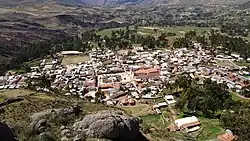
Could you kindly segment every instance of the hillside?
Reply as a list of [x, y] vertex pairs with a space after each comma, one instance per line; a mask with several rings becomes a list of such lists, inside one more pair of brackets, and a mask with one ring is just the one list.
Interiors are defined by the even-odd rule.
[[[111, 18], [103, 16], [98, 9], [86, 8], [80, 9], [77, 7], [70, 7], [62, 5], [57, 4], [53, 2], [47, 2], [43, 4], [39, 4], [31, 6], [22, 6], [18, 8], [0, 8], [0, 67], [0, 74], [2, 74], [7, 70], [15, 67], [11, 61], [16, 58], [21, 48], [30, 43], [47, 41], [53, 39], [64, 39], [70, 36], [74, 36], [80, 32], [85, 28], [100, 27], [116, 27], [122, 25], [123, 23], [112, 21], [110, 20]], [[93, 20], [93, 15], [97, 16], [97, 18]]]
[[247, 2], [239, 6], [240, 9], [246, 9], [250, 8], [250, 1]]
[[133, 4], [143, 4], [147, 5], [152, 4], [194, 4], [201, 4], [205, 5], [210, 4], [242, 4], [248, 1], [246, 0], [55, 0], [57, 1], [49, 0], [1, 0], [0, 3], [0, 7], [9, 7], [24, 6], [29, 6], [33, 5], [38, 4], [49, 2], [57, 2], [58, 4], [69, 5], [77, 6], [94, 5], [110, 5]]

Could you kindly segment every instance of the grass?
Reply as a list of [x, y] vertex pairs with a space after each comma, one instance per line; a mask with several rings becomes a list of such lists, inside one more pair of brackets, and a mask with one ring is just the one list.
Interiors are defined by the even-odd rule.
[[[139, 27], [138, 32], [139, 34], [143, 35], [147, 35], [158, 36], [163, 32], [167, 33], [168, 32], [172, 32], [176, 34], [177, 35], [173, 37], [177, 37], [184, 36], [185, 33], [189, 31], [194, 30], [196, 31], [198, 35], [201, 35], [203, 32], [208, 31], [212, 28], [196, 27], [180, 26], [176, 26], [178, 27], [161, 27], [163, 28], [159, 27]], [[156, 32], [154, 30], [155, 28], [158, 29]]]
[[[171, 32], [176, 33], [176, 36], [174, 37], [179, 37], [184, 35], [183, 33], [193, 30], [197, 30], [196, 31], [199, 36], [202, 32], [207, 31], [208, 31], [212, 28], [198, 27], [194, 27], [182, 26], [178, 26], [176, 27], [161, 27], [139, 27], [138, 30], [138, 34], [148, 36], [146, 35], [158, 36], [163, 32]], [[115, 28], [105, 29], [98, 32], [98, 34], [102, 35], [103, 36], [111, 36], [112, 31], [123, 29], [126, 29], [126, 27], [121, 27], [119, 28]], [[154, 29], [156, 28], [158, 29], [155, 33]]]
[[50, 100], [54, 101], [55, 99], [55, 97], [50, 96], [46, 94], [37, 94], [31, 97], [43, 100]]
[[199, 121], [200, 119], [201, 125], [201, 132], [197, 138], [198, 141], [210, 140], [211, 139], [216, 139], [219, 135], [224, 133], [224, 129], [222, 128], [220, 124], [219, 119], [210, 119], [203, 117], [198, 117]]
[[150, 113], [150, 106], [146, 104], [137, 104], [134, 106], [123, 106], [122, 109], [126, 110], [129, 114], [136, 117], [138, 116], [142, 116], [146, 115]]
[[244, 99], [240, 97], [237, 95], [235, 94], [237, 93], [231, 92], [230, 93], [230, 94], [233, 100], [236, 101], [245, 102], [249, 102], [250, 100], [248, 99]]
[[250, 76], [248, 75], [244, 75], [244, 77], [249, 78], [250, 78]]
[[15, 97], [20, 96], [24, 96], [29, 95], [34, 93], [34, 92], [29, 90], [23, 89], [14, 89], [10, 90], [1, 90], [0, 92], [0, 96], [3, 96], [7, 98]]
[[[33, 140], [34, 137], [38, 137], [38, 134], [34, 134], [33, 131], [31, 135], [29, 126], [31, 122], [29, 117], [35, 113], [43, 111], [47, 109], [51, 109], [64, 108], [70, 106], [76, 102], [76, 101], [83, 107], [82, 110], [83, 110], [80, 114], [81, 117], [84, 117], [85, 114], [88, 114], [102, 110], [106, 110], [111, 108], [114, 109], [112, 107], [108, 107], [103, 105], [104, 104], [95, 104], [75, 98], [71, 98], [66, 100], [67, 97], [58, 97], [55, 95], [47, 96], [39, 93], [34, 95], [24, 97], [24, 100], [22, 101], [10, 104], [4, 107], [4, 112], [0, 114], [0, 121], [4, 121], [15, 129], [18, 135], [19, 140], [22, 141]], [[60, 121], [64, 121], [68, 119], [69, 126], [73, 126], [72, 125], [71, 123], [75, 122], [79, 117], [74, 115], [66, 116], [62, 116], [58, 117], [58, 119], [51, 115], [48, 119], [47, 121], [50, 126], [48, 130], [54, 134], [57, 139], [61, 138], [60, 132], [57, 132], [62, 124], [54, 124], [57, 123], [55, 122], [60, 123]]]
[[99, 35], [105, 36], [109, 36], [110, 38], [112, 31], [114, 31], [122, 29], [126, 29], [126, 27], [122, 27], [120, 28], [115, 28], [105, 29], [98, 32]]
[[[41, 58], [37, 58], [39, 59], [36, 59], [26, 62], [29, 67], [36, 67], [40, 65], [42, 59]], [[51, 56], [46, 56], [45, 58], [47, 64], [47, 62], [51, 63], [52, 62], [52, 58], [49, 57]]]
[[40, 59], [37, 59], [27, 62], [28, 66], [33, 67], [39, 66], [41, 62]]
[[65, 65], [76, 64], [80, 62], [88, 61], [90, 59], [89, 56], [85, 55], [71, 55], [73, 56], [68, 55], [66, 56], [64, 56], [62, 61], [62, 65]]
[[250, 66], [250, 63], [246, 62], [234, 62], [236, 65], [241, 66]]
[[216, 60], [216, 61], [219, 66], [223, 66], [236, 67], [234, 66], [236, 65], [231, 62], [227, 60]]
[[157, 128], [158, 128], [163, 124], [162, 117], [161, 115], [143, 115], [145, 116], [140, 116], [140, 117], [143, 121], [143, 123], [148, 124], [152, 127]]
[[10, 90], [10, 89], [8, 90], [1, 90], [0, 93], [0, 102], [7, 98], [9, 98], [21, 96], [29, 96], [36, 99], [47, 100], [55, 100], [55, 97], [49, 95], [45, 93], [32, 91], [31, 90], [23, 89], [14, 89]]
[[2, 102], [6, 99], [4, 97], [0, 97], [0, 102]]

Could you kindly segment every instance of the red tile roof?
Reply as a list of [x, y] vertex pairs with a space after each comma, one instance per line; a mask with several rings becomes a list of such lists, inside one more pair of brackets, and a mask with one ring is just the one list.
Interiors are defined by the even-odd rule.
[[225, 134], [218, 136], [218, 138], [216, 138], [220, 141], [231, 141], [235, 140], [235, 136], [233, 134], [229, 133], [225, 133]]

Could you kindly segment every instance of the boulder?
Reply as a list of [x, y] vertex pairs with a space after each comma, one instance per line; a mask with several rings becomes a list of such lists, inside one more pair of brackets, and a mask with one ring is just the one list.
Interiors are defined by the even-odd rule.
[[61, 135], [64, 136], [65, 136], [70, 133], [70, 130], [69, 129], [65, 129], [61, 131]]
[[139, 134], [139, 123], [137, 119], [136, 118], [123, 115], [121, 112], [111, 111], [99, 111], [98, 113], [90, 115], [85, 116], [83, 120], [75, 123], [72, 128], [76, 131], [81, 131], [81, 133], [86, 135], [89, 138], [104, 138], [113, 140], [124, 141], [132, 141], [136, 139]]
[[48, 122], [44, 119], [39, 119], [41, 120], [37, 120], [36, 122], [33, 121], [30, 125], [30, 126], [32, 129], [34, 131], [38, 133], [40, 133], [44, 132], [47, 127], [49, 127], [49, 124], [46, 123]]

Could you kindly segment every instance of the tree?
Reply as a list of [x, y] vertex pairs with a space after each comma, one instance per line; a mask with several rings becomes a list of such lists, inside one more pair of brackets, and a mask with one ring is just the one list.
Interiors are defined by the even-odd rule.
[[250, 103], [248, 102], [246, 103], [238, 104], [234, 109], [233, 111], [229, 110], [228, 110], [221, 115], [220, 121], [225, 129], [230, 129], [234, 134], [238, 136], [238, 140], [240, 141], [244, 141], [249, 140], [250, 136], [250, 115]]
[[99, 90], [95, 93], [95, 102], [98, 102], [96, 103], [103, 101], [101, 100], [105, 99], [105, 97], [104, 92], [103, 92]]
[[196, 81], [191, 81], [191, 80], [184, 77], [181, 77], [175, 81], [180, 88], [183, 88], [183, 91], [181, 95], [180, 101], [177, 102], [176, 107], [180, 109], [182, 109], [185, 107], [190, 110], [194, 112], [201, 112], [206, 115], [212, 117], [216, 116], [219, 113], [223, 110], [226, 109], [230, 108], [232, 101], [231, 97], [229, 93], [226, 89], [226, 85], [219, 85], [215, 82], [213, 82], [209, 79], [205, 80], [203, 85], [199, 85]]
[[46, 88], [50, 89], [51, 87], [51, 80], [49, 80], [49, 78], [47, 76], [43, 75], [39, 78], [38, 77], [38, 81], [37, 86], [38, 86], [42, 88]]

